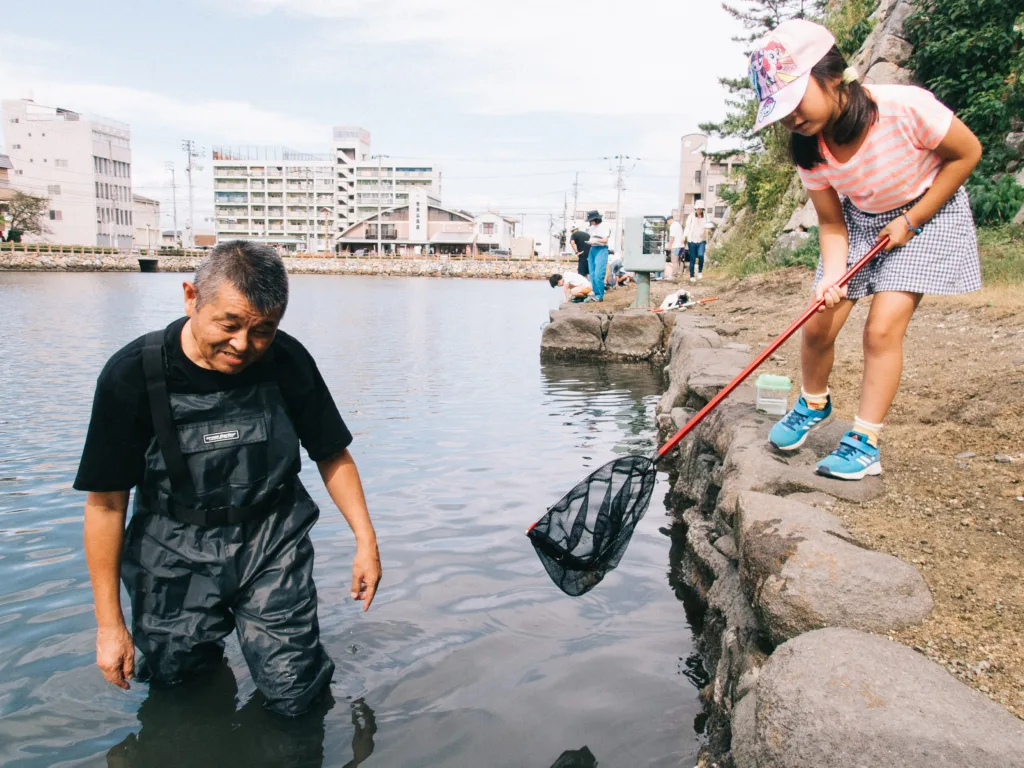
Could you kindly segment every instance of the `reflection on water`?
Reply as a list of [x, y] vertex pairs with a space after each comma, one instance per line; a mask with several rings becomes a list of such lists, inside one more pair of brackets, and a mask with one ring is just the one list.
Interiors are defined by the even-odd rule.
[[660, 371], [641, 366], [539, 364], [539, 326], [553, 294], [541, 283], [296, 276], [284, 327], [309, 346], [357, 439], [352, 449], [361, 467], [381, 546], [385, 577], [371, 612], [363, 615], [348, 597], [354, 543], [346, 525], [330, 504], [312, 464], [303, 467], [303, 480], [324, 511], [314, 533], [322, 640], [337, 664], [331, 699], [313, 716], [289, 722], [264, 714], [236, 642], [229, 643], [225, 668], [194, 686], [158, 691], [138, 683], [126, 694], [104, 684], [93, 664], [94, 626], [81, 540], [81, 496], [70, 488], [87, 422], [94, 378], [109, 355], [128, 340], [179, 315], [181, 275], [22, 275], [0, 274], [5, 330], [0, 339], [0, 716], [0, 765], [109, 765], [550, 766], [555, 759], [585, 759], [582, 746], [603, 765], [681, 765], [697, 754], [697, 737], [687, 726], [700, 711], [694, 687], [682, 670], [693, 649], [686, 613], [669, 582], [669, 538], [664, 531], [666, 483], [659, 477], [650, 507], [617, 570], [583, 598], [567, 598], [551, 584], [522, 532], [585, 475], [615, 457], [654, 450], [653, 407], [660, 390]]

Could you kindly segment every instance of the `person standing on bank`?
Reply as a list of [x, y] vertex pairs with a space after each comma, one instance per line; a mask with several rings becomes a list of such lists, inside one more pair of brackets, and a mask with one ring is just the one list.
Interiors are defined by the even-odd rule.
[[[299, 480], [300, 444], [316, 464], [329, 494], [352, 528], [356, 542], [351, 595], [369, 609], [381, 577], [378, 548], [356, 465], [348, 448], [351, 436], [312, 357], [296, 339], [277, 329], [288, 302], [288, 278], [283, 262], [271, 246], [242, 241], [220, 243], [198, 267], [193, 282], [184, 282], [185, 317], [135, 340], [110, 357], [98, 379], [89, 428], [74, 488], [86, 492], [84, 541], [97, 618], [97, 664], [109, 682], [127, 690], [134, 675], [134, 645], [141, 653], [138, 679], [170, 686], [220, 665], [224, 638], [236, 629], [249, 670], [269, 709], [285, 715], [300, 715], [326, 691], [335, 667], [320, 642], [310, 531], [320, 512]], [[132, 632], [126, 628], [120, 600], [119, 577], [124, 582], [132, 605]], [[135, 487], [134, 513], [125, 531], [129, 491]]]
[[[863, 331], [864, 370], [855, 424], [832, 453], [817, 464], [817, 473], [850, 481], [882, 473], [878, 437], [900, 383], [903, 361], [903, 338], [923, 294], [961, 294], [981, 288], [980, 262], [972, 213], [964, 184], [981, 158], [982, 146], [974, 134], [928, 90], [906, 85], [861, 85], [826, 28], [805, 20], [789, 20], [757, 42], [750, 63], [751, 82], [760, 102], [755, 131], [779, 120], [791, 134], [791, 154], [819, 218], [821, 254], [813, 291], [816, 300], [824, 299], [824, 307], [803, 326], [801, 347], [802, 393], [795, 407], [770, 430], [769, 439], [778, 450], [794, 451], [833, 411], [828, 382], [835, 355], [834, 343], [857, 300], [872, 296]], [[836, 285], [845, 272], [886, 237], [886, 248], [842, 287]]]
[[589, 277], [589, 253], [590, 247], [589, 242], [590, 236], [585, 232], [581, 231], [578, 224], [574, 221], [571, 226], [571, 236], [570, 241], [573, 252], [577, 255], [578, 263], [577, 273], [584, 277]]
[[702, 199], [695, 202], [695, 211], [688, 216], [684, 232], [684, 238], [688, 244], [688, 254], [690, 278], [690, 282], [693, 283], [702, 278], [706, 245], [706, 238], [707, 222], [705, 216], [705, 205]]
[[587, 213], [589, 243], [590, 247], [588, 257], [589, 277], [594, 292], [593, 296], [588, 297], [588, 301], [603, 301], [605, 290], [605, 286], [609, 249], [608, 245], [611, 234], [610, 225], [604, 224], [600, 213], [596, 209]]
[[668, 228], [668, 248], [671, 260], [671, 279], [676, 282], [680, 278], [682, 270], [681, 265], [681, 256], [685, 247], [685, 239], [682, 225], [674, 217], [670, 215], [667, 220]]

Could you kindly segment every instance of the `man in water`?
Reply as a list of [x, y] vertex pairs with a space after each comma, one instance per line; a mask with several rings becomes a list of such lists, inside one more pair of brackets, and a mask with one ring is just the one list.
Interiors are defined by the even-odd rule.
[[[351, 436], [312, 357], [297, 340], [277, 329], [288, 302], [288, 277], [282, 260], [272, 247], [242, 240], [218, 244], [184, 285], [185, 317], [131, 342], [111, 357], [98, 378], [89, 430], [74, 487], [86, 492], [84, 541], [97, 618], [97, 664], [109, 682], [127, 690], [135, 672], [133, 644], [142, 654], [138, 678], [169, 686], [196, 675], [207, 675], [221, 663], [224, 637], [236, 630], [251, 674], [269, 709], [287, 715], [302, 714], [326, 691], [335, 667], [320, 642], [310, 531], [320, 512], [299, 480], [300, 444], [316, 464], [329, 494], [354, 531], [356, 544], [351, 595], [369, 609], [381, 576], [379, 553], [356, 465], [348, 448]], [[122, 578], [132, 603], [132, 633], [125, 627], [118, 581]], [[133, 515], [125, 532], [129, 490], [135, 488]]]
[[577, 255], [578, 263], [577, 273], [585, 277], [589, 276], [588, 256], [590, 248], [589, 242], [590, 236], [585, 232], [581, 231], [579, 225], [574, 221], [571, 226], [571, 235], [570, 242], [573, 252]]

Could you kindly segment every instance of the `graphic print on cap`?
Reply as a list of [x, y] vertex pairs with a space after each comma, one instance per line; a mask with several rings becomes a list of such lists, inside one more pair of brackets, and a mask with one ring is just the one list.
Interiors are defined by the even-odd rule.
[[776, 102], [769, 97], [786, 85], [798, 79], [797, 64], [795, 60], [780, 42], [771, 40], [762, 48], [754, 51], [751, 55], [749, 73], [750, 80], [759, 101], [763, 102], [762, 109], [770, 103], [773, 108]]

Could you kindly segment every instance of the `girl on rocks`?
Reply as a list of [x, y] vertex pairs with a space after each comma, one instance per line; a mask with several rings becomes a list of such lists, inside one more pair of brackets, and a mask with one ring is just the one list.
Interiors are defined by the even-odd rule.
[[[923, 294], [961, 294], [981, 288], [981, 274], [974, 224], [964, 184], [981, 157], [981, 145], [973, 133], [927, 90], [905, 85], [861, 85], [837, 48], [830, 32], [820, 25], [797, 19], [784, 22], [754, 45], [749, 75], [760, 102], [755, 131], [779, 121], [791, 134], [791, 155], [818, 215], [821, 256], [814, 284], [815, 300], [825, 298], [825, 307], [803, 327], [801, 348], [802, 392], [794, 408], [771, 429], [769, 440], [779, 451], [799, 449], [809, 432], [833, 412], [828, 382], [834, 359], [834, 342], [857, 300], [873, 297], [863, 332], [864, 367], [859, 408], [854, 425], [833, 452], [817, 464], [819, 474], [850, 480], [881, 474], [879, 435], [901, 379], [903, 336]], [[889, 245], [844, 287], [835, 286], [845, 272], [886, 235]]]

